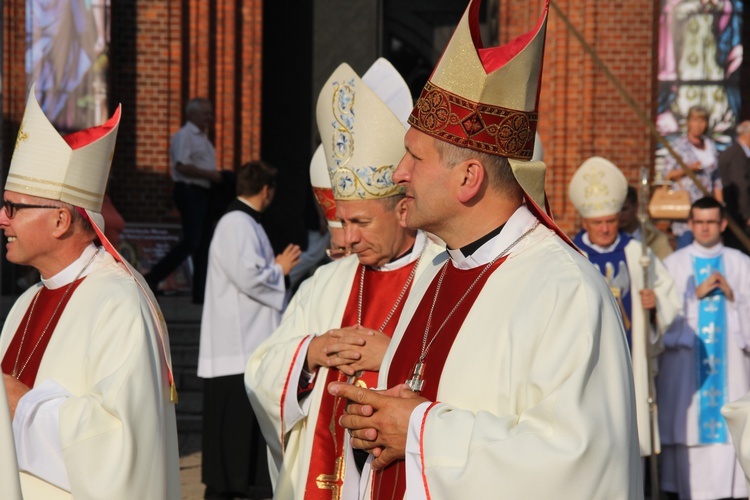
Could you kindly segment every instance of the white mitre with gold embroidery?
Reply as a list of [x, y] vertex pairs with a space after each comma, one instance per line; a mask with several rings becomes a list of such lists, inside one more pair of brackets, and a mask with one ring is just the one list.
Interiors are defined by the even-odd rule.
[[73, 133], [62, 137], [50, 122], [39, 105], [32, 85], [18, 135], [5, 186], [5, 190], [68, 203], [91, 212], [90, 216], [103, 227], [103, 220], [100, 214], [114, 151], [120, 117], [120, 105], [109, 120], [102, 125]]
[[171, 401], [177, 403], [177, 395], [165, 322], [157, 301], [143, 278], [118, 252], [104, 234], [104, 223], [101, 210], [112, 161], [121, 114], [121, 106], [118, 106], [111, 118], [101, 125], [61, 136], [43, 112], [36, 99], [34, 85], [32, 85], [18, 135], [5, 186], [5, 190], [67, 203], [77, 207], [77, 211], [92, 224], [93, 229], [106, 251], [112, 255], [134, 279], [145, 296], [156, 323], [164, 364], [167, 371]]
[[332, 185], [334, 198], [338, 200], [380, 199], [404, 193], [402, 188], [393, 183], [392, 175], [405, 152], [403, 142], [406, 129], [404, 124], [412, 106], [408, 88], [400, 74], [382, 57], [370, 69], [362, 80], [347, 63], [341, 64], [330, 76], [320, 93], [317, 104], [316, 117]]
[[607, 159], [600, 157], [592, 157], [585, 161], [574, 174], [569, 185], [568, 196], [581, 217], [588, 219], [613, 215], [620, 212], [627, 194], [628, 181], [619, 168]]
[[320, 145], [316, 150], [310, 162], [310, 175], [311, 183], [316, 200], [321, 208], [325, 217], [329, 227], [334, 228], [340, 228], [343, 226], [336, 216], [336, 206], [325, 156], [324, 148]]

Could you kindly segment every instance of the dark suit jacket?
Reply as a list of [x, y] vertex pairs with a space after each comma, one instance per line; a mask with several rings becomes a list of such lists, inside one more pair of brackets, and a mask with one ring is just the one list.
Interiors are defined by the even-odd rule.
[[718, 165], [723, 185], [724, 200], [728, 211], [744, 228], [746, 222], [750, 217], [750, 159], [745, 154], [740, 144], [736, 142], [719, 155]]

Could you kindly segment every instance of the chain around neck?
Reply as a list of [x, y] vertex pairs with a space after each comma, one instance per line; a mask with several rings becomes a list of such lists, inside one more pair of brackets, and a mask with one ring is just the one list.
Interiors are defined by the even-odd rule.
[[19, 370], [18, 367], [20, 355], [24, 344], [31, 318], [34, 312], [35, 306], [43, 288], [41, 286], [35, 295], [26, 321], [16, 357], [12, 374], [14, 378], [19, 379], [33, 356], [42, 339], [44, 338], [51, 323], [65, 299], [68, 295], [73, 286], [80, 278], [98, 254], [99, 248], [96, 251], [70, 284], [66, 288], [64, 293], [54, 310], [43, 330], [33, 347], [28, 357]]
[[[416, 260], [412, 269], [400, 293], [384, 321], [378, 330], [382, 333], [385, 328], [398, 308], [400, 303], [406, 294], [414, 277], [422, 257], [424, 254], [428, 245], [428, 241], [426, 237], [419, 256]], [[358, 300], [357, 307], [357, 324], [362, 326], [363, 294], [364, 289], [365, 269], [366, 266], [362, 265], [361, 266]]]

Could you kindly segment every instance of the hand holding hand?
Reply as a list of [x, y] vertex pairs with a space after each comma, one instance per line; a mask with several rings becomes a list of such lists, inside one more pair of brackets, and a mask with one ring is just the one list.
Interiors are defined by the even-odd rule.
[[299, 245], [289, 244], [281, 254], [277, 255], [275, 260], [282, 268], [284, 275], [287, 276], [293, 267], [294, 268], [300, 261], [301, 250]]
[[333, 395], [349, 399], [345, 414], [340, 420], [341, 425], [350, 430], [352, 447], [371, 452], [375, 458], [372, 463], [373, 469], [379, 470], [395, 460], [404, 459], [409, 420], [414, 409], [423, 402], [428, 401], [409, 389], [406, 384], [401, 384], [384, 391], [374, 391], [347, 384], [334, 382], [329, 385], [328, 390]]

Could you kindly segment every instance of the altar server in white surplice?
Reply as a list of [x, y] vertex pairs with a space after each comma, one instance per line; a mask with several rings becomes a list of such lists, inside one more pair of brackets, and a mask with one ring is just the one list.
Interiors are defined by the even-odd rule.
[[[651, 356], [655, 368], [656, 358], [662, 349], [661, 336], [682, 309], [673, 280], [661, 261], [648, 251], [648, 263], [649, 285], [644, 287], [644, 274], [642, 265], [643, 245], [619, 228], [619, 215], [627, 194], [627, 180], [618, 167], [605, 158], [593, 157], [585, 161], [574, 174], [569, 185], [568, 195], [582, 219], [583, 228], [573, 240], [605, 278], [620, 308], [630, 349], [634, 376], [637, 418], [641, 456], [651, 455], [649, 388], [656, 370], [649, 374], [647, 356]], [[656, 435], [657, 455], [659, 452], [658, 430]]]
[[545, 164], [532, 161], [547, 17], [547, 8], [534, 29], [505, 46], [482, 49], [479, 31], [480, 0], [472, 0], [409, 118], [412, 127], [404, 137], [406, 152], [393, 177], [406, 190], [406, 226], [431, 231], [447, 243], [448, 251], [432, 261], [409, 298], [383, 362], [378, 383], [385, 393], [338, 383], [329, 384], [329, 392], [351, 401], [341, 422], [352, 434], [352, 444], [373, 454], [363, 470], [363, 498], [431, 499], [486, 498], [626, 499], [643, 497], [629, 353], [616, 303], [600, 274], [560, 231], [547, 213], [544, 191]]
[[86, 498], [139, 499], [180, 499], [179, 461], [174, 403], [177, 398], [171, 366], [166, 326], [156, 301], [142, 278], [117, 252], [104, 235], [101, 208], [113, 154], [121, 108], [105, 124], [61, 137], [39, 108], [32, 87], [6, 182], [0, 224], [8, 240], [7, 257], [10, 262], [35, 267], [43, 279], [20, 297], [6, 319], [0, 339], [0, 355], [10, 410], [24, 499]]
[[222, 498], [233, 497], [266, 498], [272, 493], [263, 439], [258, 424], [246, 395], [243, 381], [245, 364], [255, 350], [278, 326], [285, 301], [285, 277], [299, 262], [301, 251], [297, 245], [290, 245], [276, 257], [261, 223], [262, 215], [274, 198], [277, 170], [263, 161], [254, 161], [242, 165], [237, 172], [237, 196], [218, 223], [210, 245], [205, 300], [202, 317], [198, 366], [198, 376], [204, 379], [202, 454], [202, 480], [206, 487], [205, 498]]
[[[380, 58], [361, 79], [346, 63], [338, 67], [325, 84], [318, 100], [316, 116], [326, 162], [313, 161], [311, 166], [316, 195], [329, 219], [337, 218], [350, 255], [320, 268], [301, 285], [290, 303], [279, 328], [249, 359], [245, 377], [248, 393], [279, 471], [274, 497], [280, 499], [324, 499], [357, 498], [359, 490], [359, 470], [367, 455], [359, 451], [359, 465], [343, 428], [337, 423], [346, 402], [329, 394], [325, 389], [331, 381], [346, 381], [364, 387], [374, 387], [381, 360], [414, 282], [440, 250], [424, 233], [403, 228], [403, 191], [392, 182], [392, 172], [403, 154], [404, 124], [412, 105], [407, 85], [389, 62]], [[322, 187], [320, 169], [328, 172], [328, 188]]]
[[662, 445], [662, 489], [688, 499], [743, 498], [749, 495], [743, 472], [736, 458], [731, 436], [720, 410], [722, 406], [741, 397], [750, 390], [750, 258], [737, 250], [725, 247], [720, 237], [727, 224], [723, 207], [714, 198], [702, 198], [693, 203], [688, 221], [695, 241], [666, 258], [664, 264], [672, 275], [684, 305], [683, 312], [664, 336], [665, 350], [661, 357], [657, 387], [660, 398], [659, 421]]

